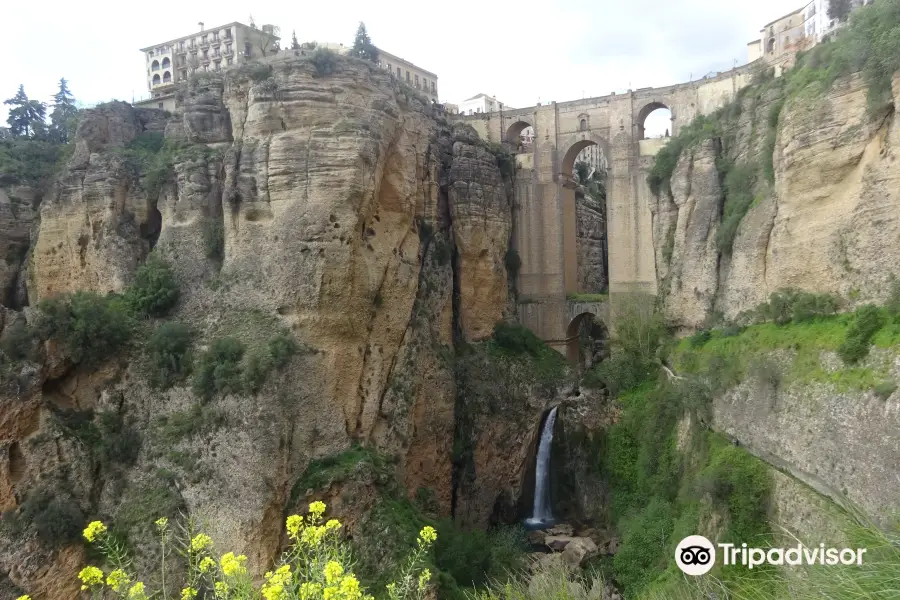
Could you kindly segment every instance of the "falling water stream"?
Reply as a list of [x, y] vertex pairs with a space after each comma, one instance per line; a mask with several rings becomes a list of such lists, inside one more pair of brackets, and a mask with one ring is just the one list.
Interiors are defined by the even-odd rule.
[[553, 437], [554, 426], [558, 407], [554, 407], [549, 413], [542, 429], [536, 458], [535, 477], [535, 491], [532, 517], [526, 520], [526, 524], [530, 526], [540, 526], [552, 523], [553, 517], [550, 502], [549, 477], [550, 463], [550, 455]]

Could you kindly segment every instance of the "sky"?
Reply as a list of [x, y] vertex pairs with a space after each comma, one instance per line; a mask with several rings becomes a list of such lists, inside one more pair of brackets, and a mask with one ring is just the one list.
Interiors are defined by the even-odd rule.
[[[252, 3], [229, 0], [187, 2], [189, 9], [174, 3], [148, 4], [105, 0], [52, 0], [16, 6], [15, 26], [7, 27], [0, 39], [0, 50], [7, 59], [0, 71], [0, 98], [12, 97], [21, 83], [29, 97], [49, 102], [60, 77], [66, 77], [77, 100], [87, 105], [112, 99], [129, 101], [147, 96], [144, 55], [138, 49], [195, 32], [201, 19], [208, 28], [236, 21], [248, 23], [251, 13], [257, 25], [270, 23], [281, 27], [282, 39], [289, 43], [292, 29], [300, 41], [352, 42], [359, 21], [364, 21], [375, 45], [437, 74], [440, 101], [456, 103], [482, 92], [494, 96], [509, 107], [521, 107], [683, 82], [747, 62], [746, 43], [756, 37], [763, 25], [803, 5], [798, 0], [570, 0], [564, 4], [531, 1], [460, 4], [403, 0], [383, 1], [361, 0]], [[0, 104], [0, 121], [6, 122], [7, 107]]]

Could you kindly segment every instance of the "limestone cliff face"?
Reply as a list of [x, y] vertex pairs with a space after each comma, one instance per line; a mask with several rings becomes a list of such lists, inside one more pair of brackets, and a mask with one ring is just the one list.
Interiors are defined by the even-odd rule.
[[590, 195], [578, 193], [576, 197], [576, 227], [578, 262], [578, 275], [579, 288], [587, 293], [604, 293], [608, 287], [607, 283], [608, 279], [606, 254], [607, 252], [605, 210], [600, 201]]
[[[671, 195], [662, 193], [652, 206], [657, 272], [670, 323], [686, 329], [697, 328], [716, 311], [730, 319], [766, 300], [771, 292], [789, 287], [836, 294], [860, 304], [885, 300], [890, 276], [896, 274], [900, 248], [896, 241], [900, 231], [900, 190], [896, 154], [900, 145], [900, 131], [893, 110], [871, 118], [866, 114], [866, 88], [860, 77], [842, 80], [818, 99], [805, 95], [787, 102], [779, 117], [774, 154], [774, 186], [758, 182], [755, 200], [739, 225], [730, 256], [717, 251], [714, 231], [721, 218], [722, 191], [713, 162], [722, 154], [736, 161], [762, 160], [765, 120], [773, 98], [744, 97], [742, 113], [733, 128], [733, 142], [725, 151], [706, 144], [682, 156], [672, 178]], [[900, 76], [893, 83], [895, 105], [900, 98]]]
[[[0, 398], [0, 509], [16, 508], [41, 487], [66, 489], [83, 515], [121, 518], [126, 507], [157, 491], [208, 523], [209, 533], [223, 546], [248, 555], [255, 571], [264, 570], [277, 552], [291, 488], [310, 460], [338, 453], [359, 442], [397, 458], [399, 479], [412, 496], [421, 487], [432, 491], [440, 513], [449, 515], [454, 494], [452, 464], [457, 395], [449, 354], [457, 339], [485, 339], [507, 308], [507, 276], [504, 263], [511, 225], [511, 202], [496, 160], [466, 127], [440, 124], [417, 99], [401, 91], [386, 72], [360, 61], [341, 59], [334, 73], [321, 78], [305, 60], [276, 63], [268, 79], [255, 82], [239, 70], [187, 90], [184, 114], [170, 119], [117, 102], [88, 112], [78, 129], [75, 154], [42, 205], [29, 264], [28, 299], [32, 302], [74, 290], [122, 291], [152, 247], [171, 261], [181, 284], [181, 299], [173, 317], [196, 328], [198, 351], [225, 334], [244, 339], [286, 327], [305, 350], [282, 371], [272, 375], [256, 396], [227, 395], [205, 408], [220, 416], [215, 425], [175, 439], [165, 436], [165, 418], [190, 412], [199, 402], [189, 387], [150, 390], [137, 351], [98, 367], [74, 369], [50, 343], [41, 348]], [[0, 529], [0, 546], [17, 551], [0, 551], [0, 599], [4, 577], [39, 600], [75, 598], [67, 586], [80, 566], [80, 543], [53, 549], [29, 532], [25, 543]], [[139, 436], [142, 445], [133, 467], [103, 467], [71, 435], [66, 415], [89, 410], [119, 414]], [[153, 186], [122, 157], [130, 143], [150, 130], [182, 143], [163, 181]]]
[[4, 306], [19, 307], [27, 303], [27, 295], [25, 291], [24, 279], [26, 260], [30, 247], [31, 229], [34, 222], [41, 197], [40, 190], [28, 185], [17, 185], [8, 187], [0, 187], [0, 257], [0, 297]]

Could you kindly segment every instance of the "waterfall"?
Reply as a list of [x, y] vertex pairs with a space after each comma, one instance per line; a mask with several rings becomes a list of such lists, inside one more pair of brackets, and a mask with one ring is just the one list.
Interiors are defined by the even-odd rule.
[[550, 523], [553, 518], [550, 503], [549, 476], [550, 464], [550, 457], [555, 420], [558, 407], [554, 407], [548, 415], [542, 430], [537, 453], [535, 471], [535, 491], [532, 517], [525, 521], [531, 525], [541, 525]]

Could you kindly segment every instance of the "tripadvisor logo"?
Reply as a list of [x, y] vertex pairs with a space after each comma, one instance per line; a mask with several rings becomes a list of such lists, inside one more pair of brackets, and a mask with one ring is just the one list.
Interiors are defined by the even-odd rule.
[[676, 547], [675, 556], [676, 564], [685, 574], [696, 576], [708, 573], [716, 563], [716, 547], [720, 552], [722, 566], [741, 565], [750, 569], [766, 564], [795, 566], [817, 564], [830, 566], [839, 565], [862, 565], [863, 556], [867, 550], [863, 548], [851, 549], [826, 548], [823, 543], [816, 548], [810, 548], [800, 544], [790, 548], [751, 548], [745, 543], [738, 545], [730, 543], [714, 544], [703, 536], [693, 535], [685, 538]]

